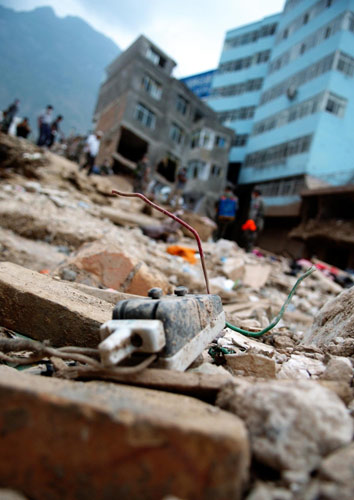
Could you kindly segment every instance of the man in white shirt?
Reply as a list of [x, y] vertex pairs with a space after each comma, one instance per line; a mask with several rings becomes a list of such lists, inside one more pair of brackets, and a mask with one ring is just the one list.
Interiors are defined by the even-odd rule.
[[86, 141], [84, 150], [86, 153], [86, 163], [79, 169], [81, 170], [88, 167], [88, 171], [87, 174], [88, 176], [92, 174], [95, 162], [95, 159], [99, 151], [100, 144], [100, 140], [103, 134], [101, 131], [97, 131], [97, 132], [89, 135]]
[[37, 143], [38, 146], [47, 146], [50, 138], [51, 132], [51, 126], [52, 118], [53, 106], [49, 105], [42, 112], [38, 118], [39, 136]]

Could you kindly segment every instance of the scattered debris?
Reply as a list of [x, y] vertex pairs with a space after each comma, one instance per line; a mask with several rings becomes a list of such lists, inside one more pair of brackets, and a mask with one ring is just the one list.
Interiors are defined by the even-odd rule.
[[[0, 426], [8, 459], [0, 467], [0, 483], [33, 498], [77, 498], [81, 496], [100, 498], [121, 493], [121, 497], [246, 499], [251, 500], [313, 500], [317, 498], [353, 500], [352, 427], [354, 416], [353, 366], [354, 362], [354, 289], [352, 275], [316, 259], [292, 261], [257, 248], [250, 255], [230, 240], [211, 241], [215, 223], [196, 214], [184, 213], [183, 220], [200, 230], [211, 291], [220, 295], [228, 323], [258, 334], [277, 316], [296, 280], [313, 264], [318, 270], [301, 283], [279, 323], [259, 338], [250, 338], [219, 324], [213, 341], [184, 373], [151, 366], [136, 373], [132, 366], [104, 368], [98, 358], [99, 326], [111, 318], [115, 303], [146, 296], [149, 289], [159, 287], [167, 294], [179, 287], [188, 287], [190, 294], [205, 294], [206, 283], [199, 261], [200, 249], [188, 230], [182, 230], [163, 213], [153, 210], [147, 216], [141, 199], [112, 196], [112, 188], [129, 193], [131, 186], [124, 176], [85, 176], [74, 164], [29, 143], [0, 133], [0, 304]], [[171, 238], [195, 257], [196, 265], [168, 252]], [[165, 235], [156, 239], [147, 228], [163, 229]], [[216, 408], [215, 401], [229, 411], [229, 415]], [[207, 406], [194, 398], [211, 403]]]

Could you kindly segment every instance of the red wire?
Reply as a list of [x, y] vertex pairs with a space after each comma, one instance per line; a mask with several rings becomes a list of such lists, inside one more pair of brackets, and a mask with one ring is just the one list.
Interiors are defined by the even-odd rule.
[[202, 266], [206, 287], [207, 293], [210, 294], [209, 284], [205, 262], [204, 255], [200, 238], [198, 232], [194, 228], [184, 221], [167, 210], [154, 203], [141, 193], [129, 193], [123, 192], [116, 190], [112, 190], [112, 193], [119, 196], [128, 197], [135, 197], [139, 198], [157, 210], [171, 218], [176, 221], [183, 226], [192, 233], [196, 240], [198, 247]]

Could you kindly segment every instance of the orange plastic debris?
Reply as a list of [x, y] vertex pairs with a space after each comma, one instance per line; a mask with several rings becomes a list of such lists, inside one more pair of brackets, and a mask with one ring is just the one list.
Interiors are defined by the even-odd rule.
[[195, 256], [195, 255], [197, 251], [194, 249], [186, 247], [179, 245], [172, 245], [167, 248], [167, 252], [172, 255], [175, 255], [180, 256], [185, 260], [191, 264], [195, 264], [197, 260]]
[[242, 230], [244, 231], [248, 230], [252, 231], [256, 231], [257, 229], [255, 222], [251, 219], [248, 219], [242, 226]]

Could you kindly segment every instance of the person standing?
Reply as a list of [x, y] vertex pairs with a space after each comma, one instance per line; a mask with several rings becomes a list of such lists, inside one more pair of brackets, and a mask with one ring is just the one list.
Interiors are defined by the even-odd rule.
[[18, 124], [16, 128], [16, 133], [17, 137], [27, 138], [31, 131], [31, 129], [29, 125], [29, 121], [27, 117], [24, 117], [22, 121], [19, 123]]
[[169, 197], [169, 203], [171, 204], [175, 203], [177, 206], [181, 197], [186, 183], [188, 179], [187, 178], [187, 169], [184, 167], [178, 171], [173, 189], [172, 190]]
[[42, 112], [38, 117], [38, 121], [39, 135], [37, 143], [38, 146], [47, 146], [49, 142], [51, 133], [51, 128], [52, 118], [53, 106], [49, 104]]
[[56, 119], [52, 122], [51, 126], [51, 130], [47, 145], [48, 145], [49, 148], [53, 145], [58, 135], [61, 134], [60, 125], [61, 121], [63, 120], [63, 116], [62, 115], [58, 115]]
[[251, 252], [256, 241], [263, 230], [264, 226], [265, 205], [263, 200], [261, 190], [255, 189], [252, 193], [252, 197], [249, 211], [248, 222], [254, 222], [254, 229], [249, 230], [249, 228], [245, 231], [246, 247], [246, 251]]
[[249, 213], [249, 219], [254, 220], [257, 228], [257, 235], [263, 230], [264, 226], [264, 221], [265, 207], [264, 202], [261, 191], [255, 189], [252, 194], [251, 203]]
[[87, 139], [85, 144], [84, 151], [86, 154], [86, 163], [79, 169], [81, 170], [87, 168], [87, 176], [90, 176], [93, 172], [96, 157], [99, 151], [100, 143], [101, 138], [103, 134], [101, 131], [97, 131], [97, 132], [90, 134]]
[[135, 175], [133, 185], [133, 192], [144, 193], [146, 190], [149, 182], [150, 172], [150, 168], [148, 158], [145, 154], [137, 164], [134, 174]]
[[3, 115], [3, 119], [1, 128], [4, 133], [8, 133], [9, 129], [14, 118], [19, 109], [19, 105], [20, 103], [19, 99], [15, 99], [13, 103], [9, 106], [7, 110], [4, 111]]
[[218, 227], [216, 235], [216, 240], [224, 238], [226, 232], [228, 228], [232, 223], [235, 219], [238, 208], [238, 198], [234, 194], [231, 187], [227, 186], [224, 191], [224, 194], [220, 198], [217, 203], [217, 221]]

